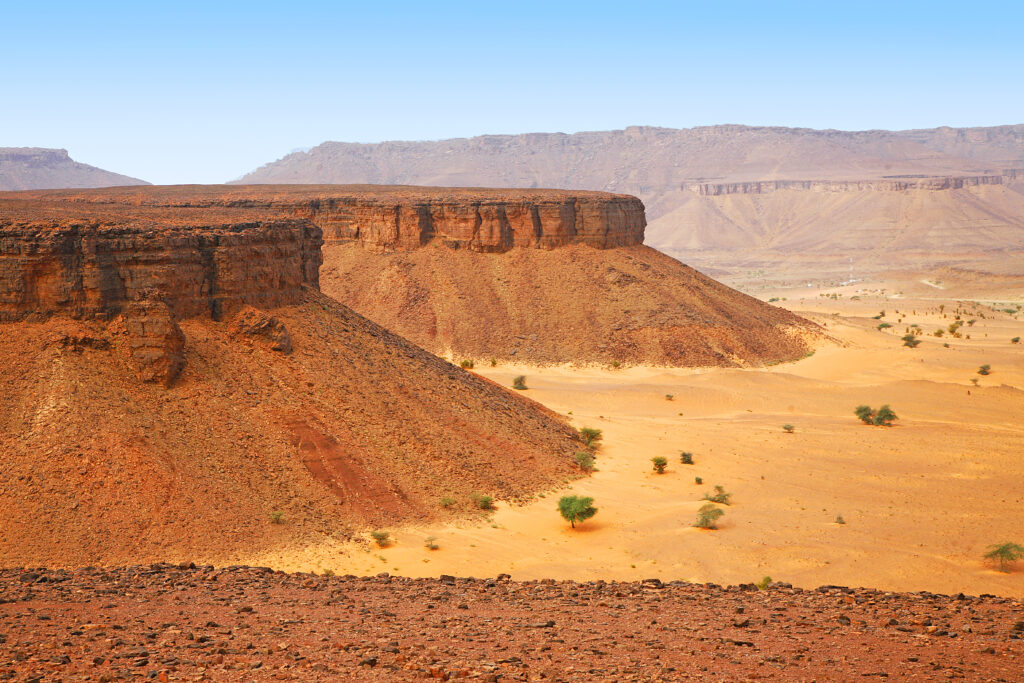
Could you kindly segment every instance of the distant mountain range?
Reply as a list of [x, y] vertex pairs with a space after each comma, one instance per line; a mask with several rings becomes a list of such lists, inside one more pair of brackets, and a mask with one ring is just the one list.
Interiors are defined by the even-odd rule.
[[1024, 243], [1024, 132], [1024, 125], [977, 128], [941, 128], [903, 131], [848, 131], [726, 125], [685, 129], [633, 127], [617, 131], [486, 136], [425, 142], [387, 142], [376, 144], [326, 142], [305, 152], [296, 152], [245, 175], [237, 183], [361, 183], [588, 189], [634, 194], [645, 202], [649, 222], [646, 243], [719, 275], [769, 266], [776, 269], [787, 259], [846, 268], [850, 259], [876, 269], [945, 265], [987, 268], [988, 252], [1019, 251]]
[[0, 191], [17, 190], [104, 187], [130, 185], [148, 185], [145, 181], [111, 172], [72, 160], [65, 149], [32, 148], [0, 148]]

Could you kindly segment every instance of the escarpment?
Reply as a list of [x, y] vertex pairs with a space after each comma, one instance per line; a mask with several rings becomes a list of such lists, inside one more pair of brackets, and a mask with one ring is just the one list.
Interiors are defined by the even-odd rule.
[[322, 245], [321, 230], [308, 221], [244, 210], [175, 209], [171, 211], [155, 208], [0, 199], [0, 320], [38, 319], [57, 314], [75, 318], [112, 318], [147, 291], [156, 291], [177, 317], [207, 316], [218, 320], [222, 314], [243, 305], [278, 306], [297, 302], [304, 286], [317, 287]]
[[168, 209], [231, 208], [257, 210], [306, 220], [321, 229], [326, 243], [354, 243], [375, 251], [408, 251], [434, 243], [481, 252], [505, 252], [517, 247], [553, 248], [577, 243], [603, 249], [642, 244], [646, 223], [643, 204], [636, 197], [600, 192], [574, 191], [355, 185], [237, 185], [229, 186], [177, 186], [146, 188], [112, 188], [85, 192], [57, 191], [28, 195], [77, 204], [115, 204]]
[[[474, 515], [473, 492], [504, 500], [526, 497], [578, 475], [573, 459], [580, 437], [562, 418], [532, 401], [439, 358], [318, 291], [323, 229], [294, 208], [256, 197], [217, 198], [217, 189], [178, 191], [176, 206], [160, 199], [161, 187], [129, 197], [100, 192], [0, 194], [0, 445], [0, 515], [11, 522], [0, 527], [0, 566], [79, 565], [176, 559], [230, 564], [241, 553], [269, 551], [288, 545], [349, 538], [371, 527]], [[377, 256], [356, 242], [346, 245]], [[450, 253], [477, 253], [440, 246]]]

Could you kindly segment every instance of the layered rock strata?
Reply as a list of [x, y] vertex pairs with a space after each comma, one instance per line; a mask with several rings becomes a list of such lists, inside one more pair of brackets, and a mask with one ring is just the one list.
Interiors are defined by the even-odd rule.
[[207, 316], [216, 319], [241, 305], [274, 306], [296, 303], [304, 286], [317, 287], [322, 243], [321, 230], [308, 221], [245, 210], [176, 209], [172, 212], [156, 209], [0, 200], [0, 320], [37, 319], [57, 314], [75, 318], [112, 318], [149, 290], [157, 291], [175, 317]]
[[435, 243], [482, 252], [505, 252], [516, 247], [554, 248], [571, 244], [583, 244], [601, 249], [642, 244], [646, 223], [643, 204], [635, 197], [602, 192], [355, 185], [324, 186], [310, 185], [278, 186], [255, 185], [251, 186], [180, 186], [145, 188], [115, 188], [85, 192], [65, 191], [27, 193], [21, 196], [81, 204], [113, 203], [165, 208], [244, 208], [307, 220], [321, 230], [327, 243], [356, 242], [373, 251], [411, 250]]

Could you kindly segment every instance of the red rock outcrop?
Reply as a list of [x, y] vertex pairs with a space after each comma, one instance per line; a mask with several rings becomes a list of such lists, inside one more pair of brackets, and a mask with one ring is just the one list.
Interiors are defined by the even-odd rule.
[[259, 340], [272, 350], [287, 354], [291, 353], [292, 349], [291, 337], [285, 325], [275, 317], [250, 306], [245, 306], [237, 315], [232, 323], [232, 330], [235, 335], [253, 338]]
[[208, 316], [214, 319], [245, 304], [268, 307], [295, 303], [306, 286], [318, 287], [322, 238], [320, 229], [306, 220], [244, 209], [231, 210], [140, 207], [16, 199], [0, 198], [0, 320], [38, 319], [57, 314], [75, 318], [112, 318], [147, 290], [156, 290], [177, 317]]
[[119, 328], [125, 332], [128, 361], [140, 381], [158, 383], [166, 387], [170, 386], [180, 373], [185, 363], [185, 337], [170, 308], [154, 290], [143, 292], [141, 299], [129, 303], [124, 310]]
[[584, 244], [601, 249], [642, 244], [646, 224], [643, 204], [636, 197], [599, 192], [534, 189], [529, 190], [355, 185], [324, 186], [310, 185], [275, 186], [255, 185], [251, 186], [176, 186], [145, 188], [112, 188], [85, 192], [67, 191], [38, 192], [12, 195], [52, 201], [95, 204], [113, 203], [149, 207], [189, 209], [204, 208], [244, 208], [304, 219], [322, 229], [326, 242], [357, 242], [374, 251], [412, 250], [436, 241], [454, 248], [465, 248], [482, 252], [504, 252], [516, 247], [552, 248], [572, 244]]

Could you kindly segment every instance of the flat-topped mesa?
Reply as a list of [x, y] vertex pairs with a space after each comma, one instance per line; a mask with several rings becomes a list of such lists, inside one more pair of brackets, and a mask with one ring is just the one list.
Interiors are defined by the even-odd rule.
[[143, 297], [159, 296], [176, 318], [207, 316], [216, 319], [247, 304], [261, 308], [297, 303], [305, 286], [318, 288], [322, 238], [320, 229], [306, 220], [247, 209], [177, 208], [171, 211], [162, 208], [36, 200], [0, 195], [0, 321], [36, 319], [59, 315], [75, 318], [112, 318]]
[[268, 210], [307, 219], [322, 229], [327, 243], [357, 243], [373, 251], [411, 250], [436, 242], [452, 247], [484, 252], [504, 252], [516, 247], [553, 248], [575, 243], [600, 248], [610, 248], [643, 244], [646, 222], [643, 203], [636, 197], [599, 192], [534, 189], [504, 189], [355, 185], [236, 185], [228, 186], [176, 186], [145, 188], [112, 188], [85, 192], [61, 191], [34, 194], [74, 202], [111, 202], [164, 207], [243, 207]]

